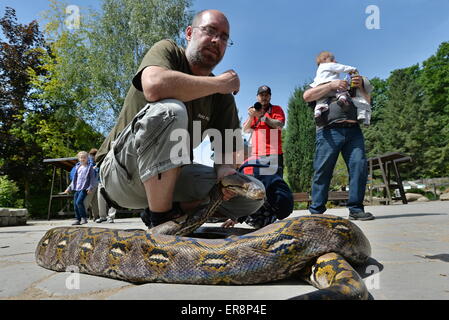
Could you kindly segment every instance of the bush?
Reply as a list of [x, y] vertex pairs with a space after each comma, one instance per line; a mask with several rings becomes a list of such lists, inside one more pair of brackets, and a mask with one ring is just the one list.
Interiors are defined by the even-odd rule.
[[408, 190], [405, 191], [408, 193], [413, 193], [425, 195], [425, 190], [417, 188], [412, 188]]
[[412, 193], [420, 194], [426, 197], [430, 200], [438, 200], [439, 198], [438, 196], [431, 191], [421, 189], [417, 188], [412, 188], [408, 190], [405, 192]]
[[430, 191], [426, 191], [424, 194], [424, 196], [426, 196], [429, 200], [433, 201], [431, 200], [438, 200], [439, 198], [439, 196]]
[[24, 203], [24, 200], [18, 198], [19, 189], [14, 181], [8, 179], [8, 176], [0, 176], [0, 207], [23, 207]]

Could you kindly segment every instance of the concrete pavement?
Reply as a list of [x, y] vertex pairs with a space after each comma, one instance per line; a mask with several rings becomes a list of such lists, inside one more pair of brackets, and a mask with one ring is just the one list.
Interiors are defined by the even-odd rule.
[[[291, 279], [262, 285], [242, 286], [209, 286], [150, 283], [142, 285], [134, 285], [126, 282], [105, 278], [73, 273], [57, 273], [37, 266], [34, 260], [34, 251], [39, 240], [48, 229], [58, 226], [69, 226], [72, 220], [55, 220], [51, 221], [28, 221], [26, 226], [0, 227], [0, 300], [35, 299], [59, 299], [63, 300], [86, 299], [113, 299], [188, 300], [273, 300], [284, 299], [315, 290], [315, 288], [300, 281]], [[372, 248], [372, 258], [368, 264], [357, 269], [364, 279], [373, 299], [434, 299], [449, 300], [449, 202], [435, 201], [434, 202], [402, 204], [386, 206], [369, 206], [365, 209], [376, 216], [376, 220], [355, 222], [364, 232], [370, 241]], [[115, 224], [97, 224], [89, 221], [88, 226], [96, 226], [125, 229], [144, 227], [139, 218], [117, 219]], [[345, 208], [328, 209], [329, 214], [347, 217], [347, 212]], [[294, 212], [293, 216], [307, 215], [309, 211], [299, 210]]]

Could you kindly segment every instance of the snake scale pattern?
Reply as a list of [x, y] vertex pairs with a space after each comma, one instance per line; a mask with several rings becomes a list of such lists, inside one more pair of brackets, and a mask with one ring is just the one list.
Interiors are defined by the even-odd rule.
[[149, 230], [125, 230], [85, 227], [60, 227], [49, 230], [39, 242], [35, 255], [37, 264], [51, 270], [63, 272], [74, 266], [82, 273], [112, 278], [135, 283], [159, 282], [170, 283], [225, 285], [244, 285], [270, 282], [298, 275], [319, 289], [311, 293], [291, 298], [295, 299], [367, 299], [369, 294], [362, 279], [351, 266], [365, 263], [370, 256], [371, 250], [369, 242], [360, 229], [347, 219], [329, 215], [309, 215], [281, 220], [248, 234], [220, 239], [206, 239], [183, 236], [154, 233]]

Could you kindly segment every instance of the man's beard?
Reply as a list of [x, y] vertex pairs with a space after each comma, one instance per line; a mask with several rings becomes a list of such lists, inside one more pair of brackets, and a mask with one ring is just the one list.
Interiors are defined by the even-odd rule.
[[216, 59], [215, 58], [207, 57], [199, 50], [191, 50], [189, 58], [189, 62], [194, 65], [198, 66], [204, 69], [206, 68], [212, 70], [214, 69], [216, 65], [220, 62], [222, 58], [221, 57]]

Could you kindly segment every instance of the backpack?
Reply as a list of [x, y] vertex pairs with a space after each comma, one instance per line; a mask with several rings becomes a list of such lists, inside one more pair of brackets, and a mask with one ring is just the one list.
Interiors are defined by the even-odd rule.
[[265, 175], [261, 169], [269, 167], [270, 163], [261, 163], [258, 158], [247, 161], [239, 168], [239, 172], [252, 175], [264, 184], [266, 191], [266, 197], [263, 206], [256, 212], [248, 216], [238, 218], [238, 222], [244, 222], [256, 228], [256, 229], [261, 228], [277, 220], [281, 220], [289, 216], [293, 211], [294, 204], [292, 192], [287, 183], [283, 179], [279, 173], [279, 171], [271, 175]]

